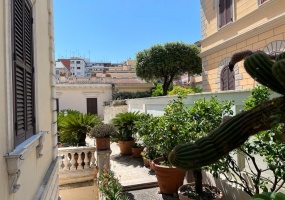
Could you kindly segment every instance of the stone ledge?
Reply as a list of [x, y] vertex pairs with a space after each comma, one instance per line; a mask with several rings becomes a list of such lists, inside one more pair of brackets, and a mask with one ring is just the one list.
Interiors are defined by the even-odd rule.
[[6, 160], [7, 164], [7, 169], [9, 177], [9, 192], [12, 193], [16, 193], [20, 187], [21, 185], [16, 183], [18, 180], [21, 173], [21, 172], [20, 168], [26, 157], [36, 148], [37, 154], [37, 158], [41, 158], [43, 155], [42, 153], [44, 138], [47, 132], [48, 131], [42, 131], [35, 135], [34, 135], [16, 147], [12, 152], [8, 153], [4, 156]]

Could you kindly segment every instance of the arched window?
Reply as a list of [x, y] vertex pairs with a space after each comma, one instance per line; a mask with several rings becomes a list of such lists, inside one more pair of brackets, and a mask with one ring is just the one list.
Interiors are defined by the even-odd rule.
[[276, 56], [276, 55], [280, 54], [280, 53], [285, 51], [285, 40], [277, 40], [275, 41], [274, 41], [268, 44], [268, 45], [262, 50], [266, 53], [270, 55]]
[[221, 91], [231, 90], [235, 90], [235, 75], [234, 71], [230, 71], [228, 65], [227, 65], [222, 69], [220, 77]]

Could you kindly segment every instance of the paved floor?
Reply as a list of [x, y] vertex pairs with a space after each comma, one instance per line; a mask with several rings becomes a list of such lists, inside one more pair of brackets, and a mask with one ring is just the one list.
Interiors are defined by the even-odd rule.
[[73, 188], [61, 190], [59, 191], [59, 195], [60, 195], [62, 200], [99, 200], [98, 193], [96, 185], [92, 185], [94, 186], [83, 187]]
[[111, 159], [111, 170], [113, 170], [121, 183], [125, 192], [126, 196], [128, 196], [130, 200], [179, 200], [174, 196], [157, 193], [159, 189], [157, 184], [157, 180], [154, 172], [148, 168], [144, 166], [142, 158], [135, 158], [131, 156], [121, 156], [119, 148], [117, 143], [111, 143], [111, 149], [112, 151], [110, 161]]

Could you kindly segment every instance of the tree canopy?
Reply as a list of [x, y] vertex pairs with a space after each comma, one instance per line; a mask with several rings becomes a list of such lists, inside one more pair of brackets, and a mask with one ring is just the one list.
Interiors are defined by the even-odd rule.
[[198, 55], [200, 51], [198, 47], [193, 44], [186, 44], [182, 42], [170, 42], [163, 45], [158, 44], [153, 46], [148, 49], [144, 49], [136, 54], [136, 72], [137, 76], [146, 80], [149, 81], [149, 80], [160, 79], [163, 81], [163, 95], [167, 95], [167, 90], [169, 86], [172, 82], [175, 77], [184, 73], [187, 72], [191, 74], [197, 74], [201, 73], [201, 60]]

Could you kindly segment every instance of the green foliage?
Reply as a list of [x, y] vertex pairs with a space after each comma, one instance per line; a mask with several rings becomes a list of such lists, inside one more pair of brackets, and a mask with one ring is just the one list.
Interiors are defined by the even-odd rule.
[[251, 109], [262, 102], [269, 100], [270, 92], [268, 88], [262, 85], [258, 85], [260, 86], [257, 86], [252, 90], [251, 95], [248, 99], [244, 100], [245, 106], [244, 104], [244, 108], [245, 110], [249, 110]]
[[[216, 98], [212, 97], [209, 101], [205, 100], [200, 100], [196, 101], [194, 105], [188, 109], [183, 102], [183, 99], [180, 95], [177, 100], [170, 101], [168, 105], [164, 108], [164, 115], [160, 117], [149, 116], [145, 119], [140, 120], [136, 122], [136, 129], [140, 137], [148, 148], [154, 149], [155, 153], [162, 155], [167, 160], [168, 153], [178, 144], [183, 144], [187, 142], [194, 141], [199, 138], [205, 135], [210, 130], [216, 127], [220, 122], [223, 114], [227, 113], [230, 114], [233, 112], [230, 109], [233, 103], [229, 101], [219, 102]], [[211, 114], [208, 112], [211, 111]]]
[[129, 198], [123, 195], [122, 192], [122, 187], [117, 178], [115, 177], [114, 172], [103, 169], [98, 178], [99, 184], [99, 189], [102, 193], [106, 200], [128, 200]]
[[155, 87], [152, 91], [152, 95], [153, 97], [158, 96], [163, 96], [163, 91], [162, 84], [158, 83], [157, 84], [156, 82]]
[[170, 42], [163, 45], [155, 45], [147, 49], [141, 51], [136, 54], [136, 70], [137, 76], [146, 80], [150, 80], [161, 79], [163, 82], [163, 95], [167, 95], [167, 91], [175, 76], [183, 74], [184, 72], [188, 72], [192, 74], [197, 74], [201, 72], [201, 60], [198, 55], [200, 50], [198, 49], [196, 45], [191, 44], [187, 44], [180, 42]]
[[276, 193], [277, 192], [264, 192], [261, 194], [257, 194], [253, 196], [252, 195], [252, 200], [284, 200], [285, 198], [285, 194], [284, 194], [280, 192]]
[[125, 99], [131, 99], [140, 98], [149, 97], [151, 96], [151, 92], [117, 92], [119, 93], [115, 93], [112, 95], [112, 99], [114, 100]]
[[[236, 184], [240, 186], [247, 193], [251, 196], [255, 193], [258, 194], [261, 189], [264, 191], [268, 191], [268, 182], [272, 185], [270, 189], [272, 193], [273, 192], [278, 190], [277, 184], [279, 185], [283, 185], [282, 181], [285, 179], [285, 167], [283, 163], [285, 162], [285, 144], [276, 140], [276, 134], [281, 134], [281, 125], [276, 126], [270, 130], [261, 132], [253, 137], [251, 141], [246, 141], [239, 149], [234, 151], [230, 154], [224, 157], [217, 162], [207, 167], [210, 171], [215, 177], [224, 176], [228, 181]], [[245, 109], [249, 110], [254, 107], [269, 99], [269, 89], [263, 86], [256, 86], [252, 91], [251, 96], [245, 101]], [[247, 156], [247, 161], [251, 169], [251, 173], [247, 175], [253, 180], [253, 182], [255, 191], [253, 192], [242, 175], [242, 172], [239, 168], [234, 158], [237, 153], [243, 154]], [[256, 155], [261, 156], [266, 164], [267, 165], [264, 169], [256, 162], [255, 157]], [[271, 171], [274, 177], [273, 179], [267, 179], [264, 173], [266, 171]], [[259, 196], [257, 195], [256, 197], [264, 196], [264, 194]], [[230, 176], [234, 176], [233, 180]]]
[[172, 88], [174, 89], [169, 92], [168, 91], [168, 95], [177, 95], [186, 96], [188, 94], [194, 93], [194, 92], [191, 88], [187, 88], [180, 86], [175, 86]]
[[202, 93], [203, 92], [203, 88], [202, 87], [198, 87], [194, 86], [196, 87], [192, 87], [192, 89], [194, 92], [195, 93]]
[[103, 124], [99, 124], [93, 127], [88, 134], [90, 136], [88, 137], [95, 138], [108, 138], [116, 133], [116, 129], [115, 129], [114, 125], [110, 124], [105, 124], [101, 123]]
[[115, 127], [117, 131], [112, 137], [117, 140], [124, 141], [128, 141], [133, 139], [134, 129], [133, 131], [134, 127], [135, 121], [137, 121], [139, 117], [139, 112], [127, 112], [123, 113], [119, 113], [112, 119], [112, 123]]
[[64, 110], [58, 113], [58, 128], [59, 126], [58, 132], [60, 139], [61, 142], [70, 145], [74, 146], [78, 145], [81, 146], [85, 146], [85, 143], [86, 135], [91, 129], [93, 127], [97, 124], [101, 123], [101, 121], [99, 117], [95, 115], [89, 114], [84, 114], [77, 111], [71, 110]]

